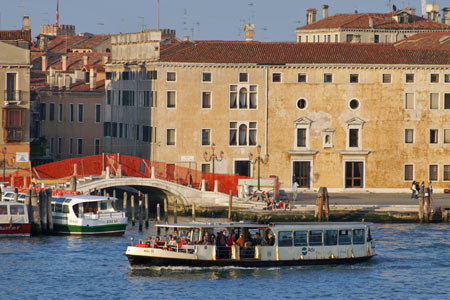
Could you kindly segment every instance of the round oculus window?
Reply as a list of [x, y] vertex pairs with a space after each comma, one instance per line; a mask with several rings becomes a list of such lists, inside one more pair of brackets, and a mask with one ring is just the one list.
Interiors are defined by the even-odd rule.
[[355, 99], [351, 99], [353, 100], [350, 100], [349, 105], [350, 109], [354, 110], [358, 109], [360, 104], [359, 105], [359, 100]]
[[306, 108], [307, 104], [307, 101], [304, 99], [299, 99], [297, 102], [297, 108], [302, 110]]

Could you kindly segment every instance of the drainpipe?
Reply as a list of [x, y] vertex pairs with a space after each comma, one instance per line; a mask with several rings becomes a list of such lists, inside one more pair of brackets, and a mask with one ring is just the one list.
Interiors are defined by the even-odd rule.
[[269, 80], [269, 68], [267, 65], [265, 68], [266, 85], [265, 98], [265, 154], [268, 154], [268, 106], [269, 86], [268, 88]]

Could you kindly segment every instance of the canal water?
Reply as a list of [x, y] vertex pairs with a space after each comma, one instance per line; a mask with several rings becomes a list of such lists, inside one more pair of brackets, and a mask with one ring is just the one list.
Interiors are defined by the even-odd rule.
[[253, 269], [233, 268], [151, 268], [131, 269], [126, 258], [123, 254], [131, 238], [145, 238], [154, 231], [154, 227], [141, 234], [134, 228], [129, 228], [123, 237], [81, 237], [50, 236], [19, 239], [0, 239], [0, 299], [134, 299], [323, 299], [450, 299], [450, 226], [446, 224], [420, 225], [414, 224], [385, 224], [372, 226], [372, 233], [375, 239], [378, 256], [368, 262], [354, 265], [293, 267]]

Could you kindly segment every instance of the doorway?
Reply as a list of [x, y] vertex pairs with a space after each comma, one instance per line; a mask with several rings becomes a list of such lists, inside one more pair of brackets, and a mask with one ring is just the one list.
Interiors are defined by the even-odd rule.
[[345, 188], [362, 188], [363, 186], [363, 162], [351, 162], [347, 161], [346, 163], [345, 161]]
[[300, 188], [310, 188], [310, 180], [311, 166], [311, 162], [309, 161], [296, 161], [294, 162], [293, 163], [293, 181], [297, 181], [299, 185]]

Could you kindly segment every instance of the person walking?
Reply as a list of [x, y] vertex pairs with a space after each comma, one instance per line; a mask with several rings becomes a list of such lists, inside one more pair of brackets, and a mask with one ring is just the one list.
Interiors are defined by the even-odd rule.
[[411, 187], [412, 192], [411, 197], [411, 199], [416, 199], [417, 191], [416, 187], [416, 183], [417, 182], [413, 181]]
[[432, 183], [430, 180], [428, 187], [428, 196], [430, 200], [429, 211], [430, 213], [431, 211], [431, 210], [433, 199], [432, 194], [433, 196], [433, 190]]
[[293, 201], [296, 201], [297, 197], [298, 189], [299, 185], [297, 181], [298, 180], [296, 180], [293, 185]]

